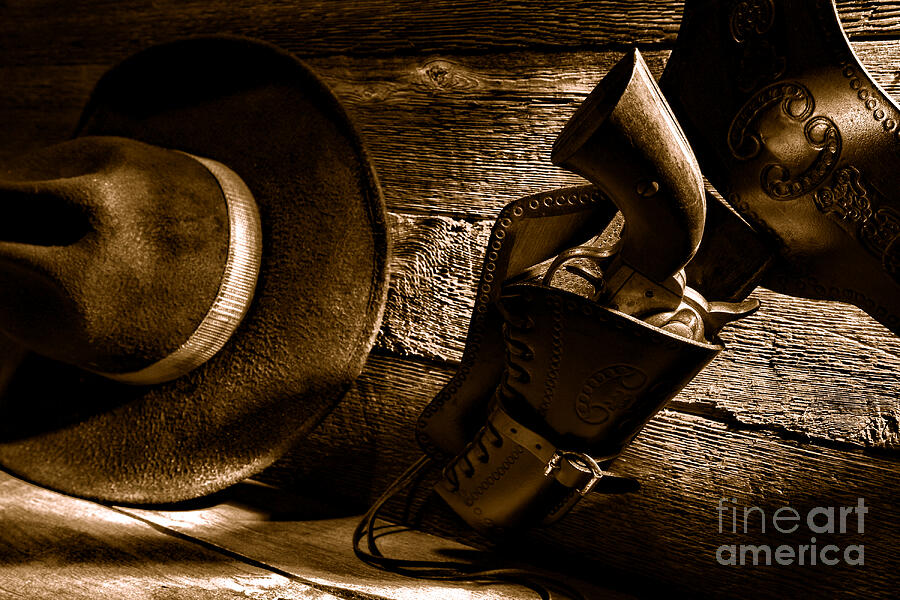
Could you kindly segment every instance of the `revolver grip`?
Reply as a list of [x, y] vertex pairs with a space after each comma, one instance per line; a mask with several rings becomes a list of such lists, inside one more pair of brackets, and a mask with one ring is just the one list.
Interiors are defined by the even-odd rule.
[[703, 234], [705, 217], [704, 184], [697, 161], [681, 129], [637, 49], [633, 49], [616, 64], [583, 103], [556, 140], [551, 157], [553, 163], [579, 174], [594, 183], [610, 197], [623, 214], [626, 228], [621, 257], [626, 264], [655, 282], [662, 282], [681, 270], [695, 254]]

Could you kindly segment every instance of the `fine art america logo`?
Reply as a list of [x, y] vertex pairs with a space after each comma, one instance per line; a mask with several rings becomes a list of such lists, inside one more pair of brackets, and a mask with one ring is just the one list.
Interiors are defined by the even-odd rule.
[[723, 534], [783, 534], [808, 533], [810, 541], [798, 545], [740, 544], [724, 544], [716, 550], [716, 561], [722, 565], [836, 565], [840, 563], [851, 565], [864, 565], [864, 544], [853, 544], [840, 546], [832, 543], [824, 544], [817, 540], [816, 535], [827, 535], [853, 533], [864, 534], [864, 516], [868, 511], [863, 498], [858, 498], [856, 506], [839, 506], [815, 507], [805, 512], [801, 512], [790, 506], [783, 506], [768, 512], [757, 506], [741, 507], [734, 498], [721, 498], [718, 504], [718, 533]]

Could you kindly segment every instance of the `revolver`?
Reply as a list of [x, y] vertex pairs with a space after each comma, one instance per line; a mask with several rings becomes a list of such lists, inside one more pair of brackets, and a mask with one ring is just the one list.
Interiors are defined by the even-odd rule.
[[[711, 301], [690, 285], [686, 268], [700, 249], [708, 210], [702, 175], [686, 139], [637, 49], [628, 53], [595, 88], [563, 130], [553, 148], [552, 161], [585, 177], [596, 186], [565, 189], [520, 199], [503, 208], [489, 240], [463, 359], [457, 374], [421, 413], [416, 437], [427, 454], [446, 463], [436, 491], [456, 513], [476, 529], [493, 537], [562, 517], [606, 475], [604, 469], [640, 431], [644, 424], [724, 348], [716, 335], [723, 326], [758, 309], [758, 301]], [[623, 223], [618, 232], [608, 228], [617, 222]]]

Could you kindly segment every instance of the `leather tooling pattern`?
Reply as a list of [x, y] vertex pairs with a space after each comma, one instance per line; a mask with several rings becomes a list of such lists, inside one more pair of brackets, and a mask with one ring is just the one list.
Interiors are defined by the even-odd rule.
[[859, 170], [851, 165], [840, 169], [835, 173], [830, 186], [825, 186], [816, 192], [813, 198], [816, 206], [819, 210], [847, 228], [852, 235], [862, 241], [867, 250], [875, 256], [880, 258], [885, 270], [896, 280], [900, 258], [900, 214], [888, 207], [878, 207], [882, 203], [875, 199], [876, 194], [870, 194]]
[[858, 100], [875, 121], [880, 122], [885, 132], [894, 134], [896, 141], [900, 141], [900, 117], [891, 101], [878, 90], [871, 78], [857, 62], [856, 57], [850, 52], [839, 25], [836, 28], [832, 8], [832, 0], [817, 0], [815, 13], [821, 26], [826, 45], [832, 52], [841, 70], [843, 77], [847, 79], [850, 87], [856, 94]]
[[896, 280], [900, 280], [900, 213], [888, 207], [884, 207], [878, 210], [869, 222], [863, 226], [863, 241], [867, 248], [874, 253], [881, 254], [882, 264], [886, 271]]
[[638, 368], [630, 365], [621, 364], [606, 367], [597, 371], [586, 380], [575, 402], [576, 413], [581, 420], [589, 424], [601, 424], [609, 420], [610, 416], [620, 412], [624, 409], [634, 405], [638, 395], [644, 388], [648, 381], [648, 376]]
[[758, 133], [749, 133], [751, 127], [761, 115], [774, 105], [779, 104], [784, 115], [794, 121], [803, 122], [812, 115], [814, 108], [814, 100], [808, 89], [800, 84], [783, 82], [768, 86], [748, 100], [735, 116], [728, 130], [727, 139], [729, 148], [733, 155], [740, 160], [748, 160], [758, 155], [763, 146]]
[[[464, 502], [466, 506], [473, 506], [478, 499], [515, 464], [518, 459], [526, 452], [525, 448], [521, 446], [517, 446], [503, 461], [500, 465], [489, 474], [484, 477], [475, 490], [468, 494], [463, 495]], [[451, 465], [451, 469], [457, 468], [457, 465]], [[491, 525], [490, 519], [486, 524]], [[476, 514], [481, 511], [477, 509]]]
[[738, 160], [749, 160], [758, 156], [765, 145], [759, 130], [760, 123], [777, 104], [783, 116], [803, 126], [803, 136], [807, 145], [818, 152], [810, 165], [796, 176], [791, 173], [801, 166], [778, 163], [765, 165], [760, 175], [760, 185], [767, 195], [777, 200], [788, 200], [808, 194], [823, 182], [835, 167], [841, 152], [841, 135], [833, 121], [825, 116], [812, 117], [815, 107], [814, 98], [806, 87], [796, 82], [779, 82], [762, 89], [743, 105], [731, 123], [727, 137], [729, 149]]
[[751, 37], [756, 37], [767, 33], [771, 28], [774, 22], [774, 6], [772, 0], [742, 0], [734, 4], [731, 12], [730, 29], [734, 40], [740, 43]]
[[730, 32], [733, 40], [740, 45], [742, 52], [740, 60], [738, 86], [741, 91], [747, 92], [755, 88], [759, 84], [777, 79], [783, 75], [786, 68], [786, 60], [766, 37], [773, 27], [775, 20], [775, 8], [772, 0], [741, 0], [732, 7], [729, 23]]
[[553, 330], [551, 344], [551, 352], [550, 365], [546, 379], [543, 400], [537, 411], [542, 417], [546, 417], [548, 411], [552, 403], [558, 378], [563, 349], [562, 344], [563, 319], [562, 302], [558, 297], [552, 297], [549, 300], [553, 313]]
[[839, 169], [834, 175], [831, 186], [824, 186], [814, 194], [813, 198], [817, 208], [825, 214], [834, 217], [840, 222], [848, 222], [858, 226], [865, 224], [872, 218], [873, 214], [872, 204], [867, 190], [860, 181], [861, 174], [855, 167], [850, 166]]
[[883, 128], [887, 132], [895, 132], [896, 136], [900, 139], [900, 128], [897, 128], [898, 120], [895, 111], [891, 110], [889, 115], [885, 110], [884, 106], [890, 108], [890, 105], [877, 90], [868, 88], [865, 84], [871, 80], [863, 73], [859, 73], [856, 67], [849, 60], [841, 61], [842, 74], [849, 82], [850, 88], [855, 91], [858, 99], [867, 111], [871, 113], [873, 119], [881, 123]]

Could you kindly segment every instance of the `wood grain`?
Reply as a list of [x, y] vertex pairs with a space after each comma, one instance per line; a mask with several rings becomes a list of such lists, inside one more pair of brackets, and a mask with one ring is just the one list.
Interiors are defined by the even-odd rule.
[[[216, 505], [192, 510], [158, 510], [123, 508], [124, 512], [215, 546], [227, 547], [241, 554], [320, 585], [389, 599], [444, 600], [532, 600], [537, 594], [521, 586], [501, 584], [487, 586], [481, 583], [449, 582], [415, 579], [384, 571], [361, 562], [354, 554], [350, 540], [361, 515], [318, 518], [294, 510], [285, 514], [277, 507], [294, 504], [290, 494], [280, 490], [261, 488], [245, 482], [227, 492]], [[384, 536], [380, 548], [393, 557], [415, 560], [446, 560], [447, 556], [476, 557], [480, 555], [471, 547], [416, 531], [408, 530]], [[578, 581], [578, 587], [591, 598], [627, 599], [632, 597]], [[509, 567], [534, 569], [534, 566], [510, 562]]]
[[[73, 3], [10, 1], [0, 4], [0, 55], [7, 64], [65, 64], [110, 62], [152, 43], [190, 35], [228, 33], [267, 39], [303, 56], [499, 52], [533, 49], [561, 51], [635, 44], [647, 45], [668, 44], [674, 40], [681, 19], [682, 3], [663, 0], [635, 2], [612, 0], [601, 3], [530, 0], [502, 4], [485, 0], [417, 2], [413, 1], [389, 2], [384, 0], [303, 2], [281, 0], [262, 4], [248, 0], [229, 1], [219, 0], [186, 3], [169, 0], [124, 3], [96, 0]], [[859, 38], [894, 35], [900, 27], [900, 3], [869, 0], [843, 0], [837, 3], [843, 24], [850, 36]]]
[[[504, 549], [514, 556], [535, 555], [573, 561], [569, 565], [600, 576], [605, 585], [644, 596], [671, 587], [703, 597], [744, 598], [752, 588], [754, 597], [829, 597], [892, 598], [900, 578], [900, 563], [895, 521], [900, 465], [894, 458], [871, 455], [860, 449], [827, 447], [764, 430], [743, 430], [700, 416], [666, 410], [655, 418], [612, 466], [614, 474], [639, 480], [640, 492], [622, 495], [594, 494], [559, 524]], [[382, 357], [374, 357], [354, 390], [313, 436], [260, 477], [283, 487], [317, 495], [327, 501], [355, 499], [363, 506], [374, 499], [419, 453], [410, 435], [419, 410], [451, 375], [451, 370], [408, 363], [401, 369]], [[809, 545], [810, 531], [806, 526], [790, 536], [749, 521], [746, 535], [741, 528], [734, 534], [726, 526], [719, 533], [717, 508], [720, 498], [734, 498], [738, 507], [760, 506], [770, 517], [776, 509], [787, 505], [805, 513], [814, 507], [855, 506], [861, 497], [869, 508], [862, 534], [852, 529], [841, 535], [818, 535], [820, 545], [865, 545], [865, 565], [740, 567], [718, 565], [715, 552], [723, 544]], [[408, 519], [423, 528], [481, 546], [487, 543], [470, 532], [434, 499]], [[239, 529], [222, 522], [219, 534], [236, 541]], [[399, 518], [404, 508], [398, 501], [390, 514]]]
[[[577, 104], [616, 59], [616, 53], [581, 52], [559, 56], [537, 53], [419, 59], [415, 57], [318, 59], [315, 66], [343, 100], [361, 127], [381, 178], [392, 216], [395, 243], [394, 274], [378, 348], [391, 354], [454, 363], [461, 355], [473, 300], [472, 294], [492, 218], [505, 203], [527, 193], [581, 181], [550, 165], [546, 157], [555, 135]], [[896, 375], [900, 365], [898, 340], [855, 308], [836, 304], [808, 302], [759, 291], [764, 308], [760, 315], [735, 326], [725, 337], [729, 349], [679, 397], [679, 409], [715, 417], [736, 427], [763, 427], [830, 442], [886, 448], [896, 447], [900, 435]], [[59, 66], [35, 71], [29, 67], [0, 68], [9, 85], [0, 89], [0, 125], [7, 131], [0, 152], [14, 153], [29, 145], [63, 138], [103, 66]], [[890, 93], [900, 94], [894, 67], [900, 63], [900, 43], [864, 42], [855, 46]], [[652, 71], [660, 73], [667, 54], [659, 51], [648, 56]]]
[[[558, 54], [528, 52], [471, 56], [329, 57], [309, 61], [344, 103], [370, 151], [391, 211], [468, 219], [492, 219], [504, 205], [520, 197], [551, 188], [583, 183], [583, 179], [551, 165], [549, 157], [553, 141], [586, 95], [621, 56], [621, 51], [587, 51]], [[0, 128], [5, 132], [0, 148], [0, 159], [68, 137], [86, 99], [105, 67], [96, 65], [38, 67], [0, 66]], [[855, 49], [888, 93], [900, 96], [900, 42], [856, 42]], [[656, 77], [662, 72], [669, 51], [650, 51], [644, 56]]]
[[214, 600], [237, 599], [272, 600], [276, 598], [303, 600], [338, 600], [342, 598], [314, 587], [163, 532], [113, 509], [41, 489], [0, 473], [0, 598], [55, 598], [97, 600], [139, 600], [184, 599]]

